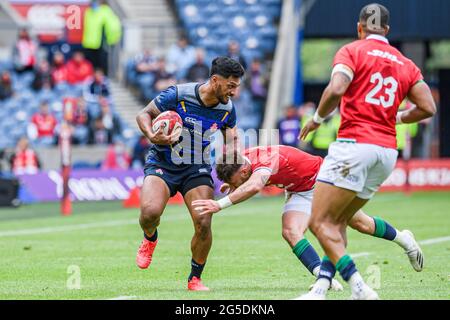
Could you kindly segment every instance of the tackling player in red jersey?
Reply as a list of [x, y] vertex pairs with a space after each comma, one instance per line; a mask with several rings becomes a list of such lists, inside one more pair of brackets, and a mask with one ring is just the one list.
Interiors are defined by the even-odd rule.
[[[437, 110], [429, 88], [423, 80], [423, 76], [415, 64], [390, 45], [386, 37], [389, 31], [389, 12], [383, 5], [371, 4], [361, 10], [358, 25], [359, 40], [345, 46], [336, 54], [331, 80], [324, 92], [314, 118], [302, 129], [301, 138], [305, 139], [308, 134], [317, 129], [327, 116], [336, 108], [340, 101], [342, 120], [337, 141], [330, 146], [328, 155], [325, 159], [318, 176], [313, 201], [310, 229], [317, 237], [327, 256], [322, 263], [319, 278], [310, 292], [301, 299], [325, 299], [326, 291], [337, 270], [351, 287], [353, 299], [378, 299], [378, 294], [365, 283], [350, 256], [346, 255], [346, 224], [373, 196], [380, 186], [394, 169], [398, 153], [396, 149], [396, 123], [414, 123], [433, 116]], [[399, 106], [406, 97], [417, 106], [405, 112], [397, 113]], [[423, 255], [416, 250], [417, 261], [423, 268]]]
[[[323, 161], [321, 157], [314, 156], [295, 148], [286, 146], [270, 146], [266, 147], [258, 147], [245, 150], [242, 155], [234, 153], [231, 158], [219, 159], [216, 168], [219, 179], [225, 182], [221, 187], [222, 191], [229, 191], [228, 196], [218, 201], [212, 200], [199, 200], [193, 202], [193, 206], [202, 214], [214, 214], [227, 207], [244, 201], [259, 193], [265, 186], [272, 185], [285, 189], [286, 193], [286, 202], [283, 210], [282, 223], [282, 235], [291, 247], [293, 252], [306, 268], [315, 276], [319, 275], [321, 261], [315, 250], [304, 236], [309, 224], [314, 188], [317, 176]], [[409, 257], [412, 265], [419, 272], [420, 268], [414, 256], [407, 253], [420, 249], [410, 231], [398, 231], [382, 219], [370, 217], [360, 210], [349, 220], [349, 226], [362, 233], [393, 241], [403, 248]], [[342, 290], [342, 285], [332, 278], [331, 288], [337, 291]]]

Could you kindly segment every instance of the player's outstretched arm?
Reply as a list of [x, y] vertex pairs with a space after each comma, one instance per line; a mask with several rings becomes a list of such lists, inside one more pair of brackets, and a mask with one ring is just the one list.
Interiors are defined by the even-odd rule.
[[137, 123], [141, 131], [153, 144], [164, 145], [170, 145], [176, 142], [178, 138], [175, 133], [170, 136], [166, 136], [163, 132], [163, 126], [160, 126], [157, 132], [153, 132], [152, 127], [152, 120], [158, 116], [161, 113], [154, 102], [153, 100], [144, 108], [139, 112], [136, 118]]
[[352, 80], [350, 76], [354, 73], [348, 68], [342, 65], [339, 66], [343, 69], [337, 69], [337, 71], [333, 71], [333, 75], [329, 84], [324, 91], [320, 101], [319, 106], [312, 120], [311, 120], [303, 127], [299, 137], [300, 139], [305, 140], [308, 134], [316, 130], [324, 121], [327, 116], [338, 106], [341, 99], [347, 90]]
[[200, 212], [200, 214], [213, 214], [218, 212], [221, 210], [238, 203], [245, 201], [249, 199], [260, 192], [265, 186], [267, 182], [270, 177], [270, 173], [266, 170], [260, 170], [253, 173], [249, 180], [247, 181], [227, 196], [223, 198], [218, 201], [212, 200], [197, 200], [192, 202], [192, 204], [196, 210]]
[[412, 87], [408, 94], [408, 98], [415, 106], [415, 107], [397, 114], [397, 123], [414, 123], [432, 117], [436, 112], [436, 106], [429, 87], [424, 81], [420, 81]]

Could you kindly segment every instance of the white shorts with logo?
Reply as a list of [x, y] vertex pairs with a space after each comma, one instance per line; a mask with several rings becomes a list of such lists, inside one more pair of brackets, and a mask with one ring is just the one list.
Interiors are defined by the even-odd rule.
[[283, 212], [284, 213], [291, 211], [306, 213], [307, 215], [311, 215], [311, 210], [314, 190], [311, 190], [303, 192], [292, 192], [286, 191], [286, 200]]
[[316, 181], [319, 181], [335, 185], [335, 186], [357, 192], [357, 197], [364, 199], [371, 199], [378, 190], [382, 183], [387, 179], [394, 169], [398, 154], [397, 150], [370, 144], [362, 144], [351, 142], [342, 142], [338, 141], [331, 144], [329, 148], [329, 152], [322, 165]]

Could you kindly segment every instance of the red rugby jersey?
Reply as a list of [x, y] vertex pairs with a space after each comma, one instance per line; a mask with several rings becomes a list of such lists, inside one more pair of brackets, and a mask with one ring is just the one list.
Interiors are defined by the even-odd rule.
[[353, 80], [341, 101], [341, 110], [342, 118], [338, 138], [354, 140], [359, 143], [373, 144], [389, 148], [396, 148], [396, 114], [401, 103], [406, 97], [412, 86], [423, 79], [420, 69], [410, 60], [403, 56], [398, 50], [391, 46], [385, 37], [372, 35], [365, 39], [356, 41], [345, 46], [338, 51], [335, 57], [333, 65], [344, 64], [353, 70], [354, 76]]
[[318, 173], [323, 160], [321, 157], [311, 155], [298, 149], [292, 147], [280, 145], [275, 146], [259, 147], [252, 148], [245, 150], [243, 154], [251, 164], [252, 172], [260, 170], [270, 170], [271, 175], [267, 185], [273, 185], [291, 192], [301, 192], [311, 190], [315, 184]]

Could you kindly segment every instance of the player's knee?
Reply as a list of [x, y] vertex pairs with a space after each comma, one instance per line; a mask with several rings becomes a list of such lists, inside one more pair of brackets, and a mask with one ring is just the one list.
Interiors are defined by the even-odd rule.
[[194, 220], [195, 227], [195, 231], [196, 235], [203, 239], [205, 239], [210, 235], [211, 231], [211, 218], [209, 217], [201, 217], [203, 218], [198, 218]]
[[289, 243], [293, 243], [297, 241], [298, 239], [303, 238], [304, 231], [303, 233], [301, 229], [302, 228], [296, 228], [292, 227], [288, 226], [290, 227], [283, 227], [282, 232], [282, 237]]
[[150, 224], [154, 223], [158, 221], [163, 211], [163, 209], [159, 206], [155, 206], [157, 205], [149, 204], [151, 205], [142, 206], [140, 220], [145, 223]]

